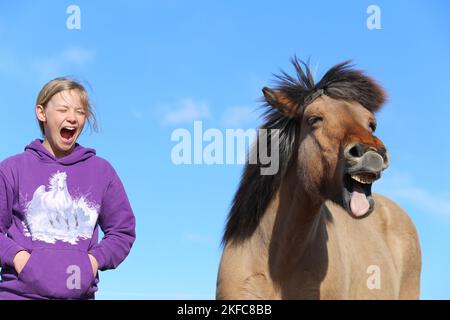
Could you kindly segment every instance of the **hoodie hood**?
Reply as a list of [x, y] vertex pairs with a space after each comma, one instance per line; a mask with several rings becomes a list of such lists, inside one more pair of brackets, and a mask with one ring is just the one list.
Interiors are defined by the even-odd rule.
[[91, 157], [96, 155], [96, 150], [89, 148], [85, 148], [80, 145], [77, 142], [72, 152], [66, 156], [58, 159], [49, 152], [43, 145], [43, 140], [37, 139], [25, 147], [25, 151], [31, 153], [44, 162], [51, 163], [57, 163], [63, 165], [72, 165], [81, 161], [83, 161]]

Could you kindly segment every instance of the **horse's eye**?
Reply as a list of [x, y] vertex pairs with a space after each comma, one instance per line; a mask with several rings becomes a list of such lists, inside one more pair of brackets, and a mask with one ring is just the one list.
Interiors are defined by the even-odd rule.
[[312, 116], [310, 117], [309, 117], [307, 121], [310, 126], [312, 126], [318, 123], [324, 119], [321, 117], [316, 116]]
[[375, 122], [371, 122], [369, 125], [369, 126], [373, 133], [374, 132], [375, 132], [377, 125]]

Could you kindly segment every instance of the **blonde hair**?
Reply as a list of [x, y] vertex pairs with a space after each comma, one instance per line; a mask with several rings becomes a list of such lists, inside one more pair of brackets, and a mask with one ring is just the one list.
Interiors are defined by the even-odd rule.
[[[80, 93], [80, 98], [85, 108], [87, 120], [89, 124], [91, 130], [98, 131], [97, 122], [95, 115], [94, 115], [88, 94], [85, 88], [81, 83], [76, 80], [64, 77], [58, 77], [46, 83], [39, 93], [36, 102], [36, 106], [41, 105], [45, 109], [47, 104], [53, 96], [60, 92], [67, 90], [76, 90]], [[44, 123], [38, 119], [40, 129], [42, 134], [45, 136]]]

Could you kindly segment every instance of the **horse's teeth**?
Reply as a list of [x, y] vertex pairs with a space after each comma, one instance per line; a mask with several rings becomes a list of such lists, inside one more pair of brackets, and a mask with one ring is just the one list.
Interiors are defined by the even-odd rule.
[[353, 179], [363, 184], [371, 184], [373, 181], [373, 179], [369, 177], [367, 177], [360, 175], [351, 175], [352, 179]]

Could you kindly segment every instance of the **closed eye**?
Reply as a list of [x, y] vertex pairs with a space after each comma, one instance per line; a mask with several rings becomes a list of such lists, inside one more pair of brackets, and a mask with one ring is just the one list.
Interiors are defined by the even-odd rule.
[[317, 124], [323, 120], [323, 118], [318, 116], [312, 116], [307, 119], [308, 124], [311, 126], [311, 127]]

